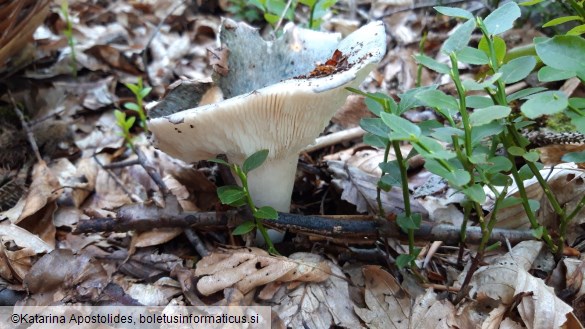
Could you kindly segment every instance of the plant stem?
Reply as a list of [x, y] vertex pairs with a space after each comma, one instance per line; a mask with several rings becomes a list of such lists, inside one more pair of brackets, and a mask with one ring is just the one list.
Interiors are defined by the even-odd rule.
[[455, 53], [450, 53], [451, 67], [451, 77], [455, 84], [458, 93], [459, 99], [459, 110], [461, 117], [465, 135], [464, 141], [465, 143], [465, 152], [468, 158], [472, 155], [471, 134], [471, 127], [469, 117], [467, 110], [465, 96], [466, 92], [461, 82], [457, 65], [457, 59]]
[[[412, 216], [411, 210], [410, 197], [408, 185], [408, 181], [406, 163], [402, 155], [399, 141], [393, 141], [392, 144], [400, 171], [403, 196], [403, 198], [405, 215], [408, 217]], [[414, 255], [415, 250], [414, 249], [414, 229], [408, 229], [409, 253], [410, 255]], [[414, 259], [411, 263], [411, 267], [415, 267]]]

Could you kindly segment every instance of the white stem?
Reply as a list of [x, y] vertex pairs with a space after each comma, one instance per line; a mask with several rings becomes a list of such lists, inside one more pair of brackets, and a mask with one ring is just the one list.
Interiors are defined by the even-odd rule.
[[268, 159], [264, 164], [248, 173], [248, 183], [249, 191], [254, 202], [257, 207], [270, 206], [281, 212], [289, 212], [290, 208], [291, 198], [295, 180], [298, 157], [297, 152], [284, 158], [278, 159]]

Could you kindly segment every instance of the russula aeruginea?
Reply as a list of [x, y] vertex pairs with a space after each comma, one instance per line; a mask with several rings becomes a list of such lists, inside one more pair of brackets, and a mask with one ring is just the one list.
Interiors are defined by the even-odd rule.
[[[279, 52], [271, 48], [270, 41], [259, 47], [256, 41], [245, 40], [238, 44], [230, 38], [239, 30], [260, 39], [256, 31], [232, 22], [223, 25], [229, 32], [223, 41], [230, 50], [229, 70], [237, 83], [222, 81], [218, 83], [227, 99], [217, 103], [198, 107], [159, 117], [150, 117], [148, 127], [152, 134], [152, 142], [156, 147], [174, 157], [190, 162], [214, 158], [219, 154], [226, 154], [230, 162], [241, 164], [248, 156], [262, 149], [269, 149], [268, 158], [263, 165], [249, 173], [248, 181], [250, 193], [257, 206], [270, 206], [285, 213], [289, 211], [299, 152], [308, 145], [322, 132], [337, 109], [343, 105], [348, 94], [346, 87], [357, 87], [384, 56], [386, 48], [385, 30], [382, 22], [371, 22], [348, 36], [340, 42], [333, 42], [338, 35], [297, 29], [287, 31], [283, 38], [288, 40], [285, 48]], [[247, 48], [259, 48], [266, 53], [257, 57], [240, 58], [238, 63], [232, 63], [231, 59], [236, 57], [239, 48]], [[319, 62], [324, 64], [328, 59], [335, 61], [322, 76], [310, 71]], [[281, 70], [276, 69], [272, 57], [284, 57]], [[298, 37], [300, 30], [308, 32], [304, 36]], [[306, 54], [317, 54], [321, 58], [312, 58]], [[248, 70], [264, 70], [260, 75]], [[308, 42], [320, 38], [325, 41]], [[288, 75], [281, 78], [281, 71]], [[317, 66], [326, 70], [325, 65]], [[261, 85], [267, 82], [271, 85]]]

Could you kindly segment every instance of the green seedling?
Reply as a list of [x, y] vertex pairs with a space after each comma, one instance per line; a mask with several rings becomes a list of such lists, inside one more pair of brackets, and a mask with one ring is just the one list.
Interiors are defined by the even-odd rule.
[[127, 117], [126, 113], [125, 113], [117, 109], [113, 112], [116, 118], [117, 125], [123, 130], [118, 134], [123, 137], [125, 142], [128, 147], [133, 148], [133, 138], [130, 130], [135, 123], [136, 117], [133, 116]]
[[69, 13], [68, 1], [66, 0], [61, 1], [61, 7], [60, 9], [66, 24], [65, 28], [63, 32], [67, 39], [68, 45], [70, 48], [71, 54], [70, 63], [72, 75], [77, 78], [77, 64], [75, 46], [75, 40], [73, 36], [73, 31], [72, 24]]
[[146, 122], [147, 121], [146, 114], [144, 108], [144, 98], [151, 92], [152, 88], [143, 86], [142, 78], [139, 77], [136, 84], [129, 83], [125, 83], [125, 86], [134, 94], [136, 102], [128, 102], [124, 104], [124, 108], [137, 112], [140, 120], [140, 125], [145, 131], [149, 131], [148, 130]]
[[279, 217], [277, 211], [273, 208], [268, 206], [256, 207], [252, 198], [249, 192], [247, 174], [260, 166], [264, 163], [268, 155], [268, 150], [261, 150], [249, 156], [241, 166], [237, 164], [232, 164], [220, 159], [211, 159], [210, 161], [218, 163], [230, 167], [233, 172], [237, 175], [241, 182], [242, 186], [233, 185], [223, 186], [217, 189], [218, 196], [221, 202], [234, 207], [238, 207], [246, 205], [251, 209], [254, 221], [246, 221], [235, 228], [232, 234], [237, 235], [246, 234], [257, 228], [261, 233], [268, 246], [268, 251], [272, 254], [278, 254], [263, 224], [263, 220], [275, 220]]

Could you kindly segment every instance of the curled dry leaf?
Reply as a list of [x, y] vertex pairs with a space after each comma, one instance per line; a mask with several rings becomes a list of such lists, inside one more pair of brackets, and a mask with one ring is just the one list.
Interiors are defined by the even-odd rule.
[[512, 304], [517, 296], [523, 296], [518, 304], [517, 308], [524, 323], [529, 328], [560, 328], [567, 320], [567, 314], [571, 312], [572, 308], [556, 296], [553, 289], [545, 284], [543, 280], [533, 276], [527, 271], [538, 253], [539, 248], [530, 248], [535, 242], [525, 242], [521, 243], [511, 250], [509, 254], [503, 257], [494, 264], [480, 268], [474, 275], [471, 281], [472, 288], [469, 293], [471, 297], [479, 300], [488, 298], [494, 300], [498, 300], [507, 305]]
[[17, 223], [41, 210], [48, 204], [57, 199], [62, 192], [61, 187], [57, 179], [52, 173], [43, 160], [35, 165], [32, 176], [32, 181], [30, 185], [30, 188], [25, 198], [21, 199], [15, 207], [4, 213], [13, 223]]
[[1, 242], [0, 247], [0, 276], [8, 282], [22, 282], [24, 277], [31, 267], [33, 258], [36, 256], [36, 252], [29, 248], [7, 248], [10, 244], [5, 237], [0, 239]]
[[202, 276], [197, 285], [199, 292], [204, 295], [210, 295], [216, 292], [233, 286], [245, 294], [255, 288], [275, 281], [284, 282], [298, 281], [309, 282], [318, 282], [326, 280], [330, 272], [329, 266], [321, 260], [317, 260], [304, 254], [300, 256], [288, 258], [280, 256], [271, 256], [266, 252], [257, 248], [246, 248], [234, 250], [221, 250], [205, 257], [197, 263], [196, 276]]
[[413, 302], [411, 297], [400, 285], [393, 276], [378, 266], [368, 265], [363, 268], [366, 286], [365, 293], [365, 300], [368, 308], [355, 308], [355, 311], [366, 324], [372, 328], [459, 328], [455, 319], [455, 310], [453, 305], [445, 300], [439, 301], [432, 290], [428, 289], [425, 294], [418, 297]]
[[[362, 326], [359, 319], [353, 311], [354, 303], [350, 297], [348, 281], [340, 267], [329, 260], [322, 263], [329, 266], [331, 274], [325, 281], [283, 285], [274, 283], [266, 286], [259, 294], [259, 298], [265, 295], [272, 294], [268, 301], [273, 306], [273, 312], [279, 315], [281, 321], [289, 328], [301, 328], [306, 327], [318, 329], [335, 327], [352, 328], [361, 328]], [[304, 258], [308, 257], [318, 260], [323, 259], [318, 255], [303, 253], [297, 253], [290, 256], [292, 258]], [[266, 290], [274, 290], [268, 294]]]
[[[365, 212], [369, 211], [377, 212], [377, 203], [376, 199], [377, 191], [377, 183], [379, 180], [379, 176], [372, 175], [367, 173], [361, 169], [340, 161], [328, 161], [328, 166], [334, 177], [333, 184], [343, 190], [341, 198], [346, 201], [356, 206], [358, 212]], [[403, 197], [401, 189], [393, 188], [390, 191], [382, 193], [381, 198], [384, 211], [388, 213], [402, 213], [404, 206]], [[411, 208], [414, 213], [421, 213], [426, 219], [428, 214], [425, 208], [423, 208], [417, 200], [411, 198]]]
[[[558, 200], [561, 206], [567, 208], [568, 213], [572, 211], [585, 191], [585, 179], [582, 170], [578, 168], [574, 163], [561, 164], [553, 168], [547, 168], [540, 171], [541, 176], [546, 178], [552, 193]], [[540, 208], [537, 214], [540, 223], [545, 226], [558, 227], [558, 223], [555, 220], [556, 216], [541, 187], [536, 178], [532, 178], [523, 182], [528, 198], [540, 202]], [[523, 208], [522, 204], [517, 204], [498, 211], [498, 220], [497, 227], [504, 228], [529, 228], [530, 224]], [[582, 210], [570, 224], [568, 241], [571, 243], [578, 233], [582, 232], [579, 226], [583, 223], [582, 216], [585, 210]], [[508, 197], [520, 197], [517, 187], [514, 184], [508, 191]], [[489, 190], [485, 193], [493, 200], [493, 193]], [[487, 204], [483, 207], [493, 207], [493, 202]]]
[[49, 305], [58, 301], [95, 301], [101, 292], [108, 283], [108, 276], [104, 268], [97, 262], [89, 256], [81, 254], [74, 254], [71, 250], [63, 249], [57, 249], [43, 257], [35, 263], [24, 279], [24, 284], [27, 288], [31, 296], [23, 303], [28, 306], [45, 305]]

